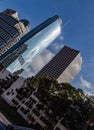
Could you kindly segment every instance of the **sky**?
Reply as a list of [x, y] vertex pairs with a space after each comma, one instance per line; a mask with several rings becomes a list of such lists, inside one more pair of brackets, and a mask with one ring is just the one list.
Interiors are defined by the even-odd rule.
[[27, 74], [31, 75], [31, 70], [36, 71], [40, 69], [45, 64], [61, 49], [61, 47], [65, 45], [71, 47], [80, 51], [83, 59], [82, 67], [80, 72], [73, 81], [72, 84], [73, 86], [81, 88], [87, 93], [94, 93], [94, 0], [23, 0], [0, 0], [0, 10], [1, 12], [7, 8], [10, 8], [18, 11], [19, 12], [19, 16], [21, 19], [24, 18], [29, 20], [30, 21], [31, 29], [32, 29], [41, 23], [45, 20], [57, 14], [58, 15], [62, 18], [63, 23], [63, 27], [61, 35], [51, 44], [51, 46], [46, 49], [40, 56], [36, 57], [36, 58], [32, 64], [26, 69]]

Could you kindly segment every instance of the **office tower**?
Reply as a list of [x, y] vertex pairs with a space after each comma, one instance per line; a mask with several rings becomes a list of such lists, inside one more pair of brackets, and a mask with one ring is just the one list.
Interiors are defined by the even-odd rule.
[[24, 59], [22, 62], [21, 54], [25, 51], [27, 50], [27, 45], [25, 44], [20, 45], [15, 51], [13, 51], [10, 55], [6, 56], [8, 57], [6, 58], [2, 61], [2, 66], [3, 64], [4, 68], [6, 68], [11, 64], [18, 58], [19, 61], [22, 65], [24, 61]]
[[75, 77], [77, 75], [81, 68], [82, 58], [79, 51], [78, 51], [66, 46], [65, 46], [55, 55], [57, 56], [54, 56], [52, 60], [41, 69], [36, 75], [36, 77], [40, 76], [44, 74], [46, 74], [50, 77], [52, 77], [58, 80], [59, 83], [66, 82], [70, 83]]
[[3, 60], [7, 57], [23, 44], [27, 45], [27, 49], [20, 55], [20, 60], [21, 58], [23, 63], [21, 65], [21, 62], [17, 59], [8, 67], [9, 71], [14, 72], [19, 70], [24, 69], [31, 64], [32, 60], [34, 59], [36, 55], [38, 55], [46, 48], [50, 45], [52, 41], [53, 41], [60, 35], [62, 26], [62, 21], [60, 17], [56, 15], [57, 16], [52, 17], [45, 21], [41, 24], [32, 30], [23, 37], [22, 36], [21, 40], [12, 47], [4, 54], [0, 57], [0, 61], [3, 62]]
[[26, 34], [29, 30], [30, 26], [29, 25], [29, 21], [25, 20], [26, 19], [19, 20], [18, 13], [17, 11], [9, 9], [6, 9], [6, 10], [0, 13], [0, 56], [1, 56], [5, 53], [20, 40], [22, 36]]

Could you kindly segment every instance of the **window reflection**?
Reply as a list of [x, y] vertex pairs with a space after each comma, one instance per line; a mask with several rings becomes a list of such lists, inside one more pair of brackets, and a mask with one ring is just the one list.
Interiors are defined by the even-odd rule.
[[24, 43], [28, 46], [27, 48], [29, 49], [25, 50], [25, 51], [22, 55], [22, 57], [24, 60], [25, 61], [23, 65], [22, 66], [18, 59], [17, 59], [7, 68], [12, 72], [13, 72], [23, 68], [24, 69], [28, 66], [29, 66], [35, 56], [39, 55], [43, 49], [47, 48], [56, 37], [57, 39], [57, 37], [61, 32], [61, 20], [59, 17], [58, 19], [49, 25], [47, 26], [31, 38], [26, 42]]

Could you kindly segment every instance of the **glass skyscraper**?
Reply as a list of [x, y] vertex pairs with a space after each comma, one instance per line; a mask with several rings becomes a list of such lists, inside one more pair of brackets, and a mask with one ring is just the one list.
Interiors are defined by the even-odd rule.
[[60, 35], [62, 27], [62, 21], [60, 17], [56, 15], [57, 16], [52, 17], [45, 21], [41, 24], [32, 30], [22, 38], [21, 39], [21, 40], [10, 49], [2, 56], [0, 58], [1, 61], [5, 59], [9, 54], [10, 56], [12, 52], [19, 47], [24, 44], [25, 46], [26, 44], [27, 48], [20, 56], [20, 60], [18, 59], [15, 60], [8, 68], [11, 72], [18, 71], [16, 70], [24, 69], [29, 65], [30, 65], [32, 60], [33, 60], [35, 56], [39, 55], [41, 52], [42, 51], [46, 48]]

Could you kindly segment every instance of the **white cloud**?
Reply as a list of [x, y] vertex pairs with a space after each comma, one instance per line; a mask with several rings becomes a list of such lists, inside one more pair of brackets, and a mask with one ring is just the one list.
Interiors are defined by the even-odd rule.
[[63, 35], [60, 35], [59, 38], [60, 41], [62, 42], [64, 39]]
[[59, 51], [64, 45], [57, 42], [54, 42], [52, 46], [55, 51]]
[[63, 42], [64, 38], [63, 35], [60, 35], [58, 39], [60, 41], [58, 42], [54, 42], [53, 45], [53, 49], [58, 50], [59, 50], [64, 46], [62, 42]]
[[92, 95], [90, 96], [94, 95], [94, 93], [90, 92], [91, 91], [84, 90], [84, 94], [87, 95]]
[[81, 76], [81, 78], [80, 76], [81, 86], [83, 86], [89, 89], [91, 88], [91, 83], [85, 79]]
[[[31, 63], [31, 68], [27, 68], [25, 71], [25, 73], [29, 76], [37, 74], [39, 71], [40, 70], [41, 70], [43, 66], [44, 66], [53, 58], [55, 54], [50, 51], [50, 50], [47, 49], [43, 51], [40, 55], [35, 58], [34, 59]], [[52, 43], [51, 48], [56, 52], [57, 52], [64, 46], [62, 42], [63, 42], [64, 38], [63, 35], [60, 35], [58, 38], [59, 41], [57, 42]]]
[[46, 49], [42, 54], [41, 52], [41, 55], [37, 57], [36, 58], [32, 63], [31, 63], [34, 68], [37, 68], [38, 71], [47, 63], [51, 60], [54, 55], [53, 53]]
[[54, 41], [50, 46], [51, 50], [52, 48], [54, 52], [58, 52], [64, 45], [63, 42], [64, 38], [63, 35], [60, 35], [57, 40]]
[[40, 71], [44, 65], [45, 65], [53, 58], [54, 54], [48, 50], [47, 49], [43, 52], [32, 61], [34, 62], [31, 62], [32, 70], [28, 68], [24, 71], [29, 75], [27, 76], [31, 76], [33, 74], [34, 76], [37, 72], [38, 74], [39, 69]]
[[25, 70], [25, 74], [26, 72], [29, 78], [30, 77], [34, 75], [30, 68], [26, 68]]

